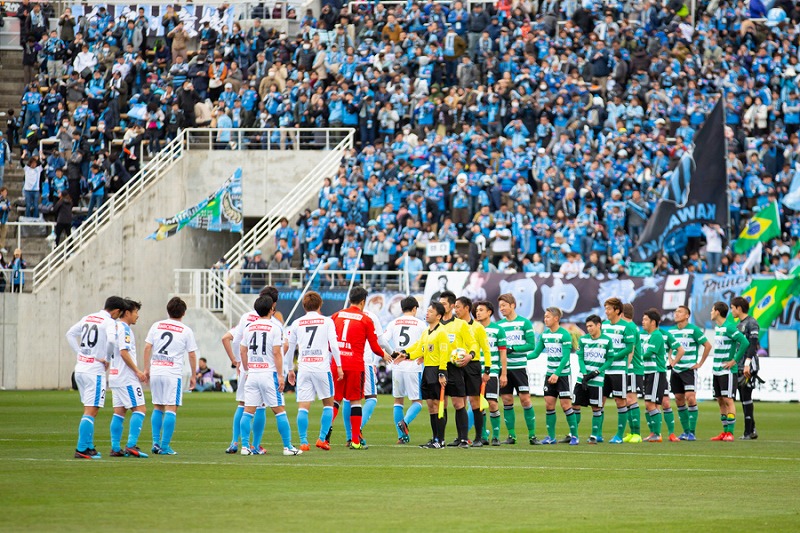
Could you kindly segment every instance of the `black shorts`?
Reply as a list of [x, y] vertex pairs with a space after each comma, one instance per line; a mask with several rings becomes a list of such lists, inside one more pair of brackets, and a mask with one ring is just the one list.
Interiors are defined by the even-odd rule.
[[670, 377], [670, 385], [671, 389], [674, 394], [683, 394], [687, 392], [695, 392], [696, 376], [696, 370], [686, 370], [680, 372], [673, 370]]
[[441, 387], [440, 385], [438, 376], [440, 371], [437, 366], [425, 366], [423, 370], [421, 389], [421, 398], [427, 400], [439, 400]]
[[646, 401], [661, 405], [663, 398], [669, 394], [666, 372], [645, 373], [644, 380], [644, 397]]
[[545, 376], [545, 382], [543, 390], [543, 395], [546, 397], [571, 398], [570, 378], [567, 376], [559, 376], [558, 381], [554, 384], [549, 384], [548, 379], [552, 376], [549, 374]]
[[465, 384], [465, 372], [464, 368], [459, 367], [451, 363], [448, 363], [447, 368], [447, 383], [445, 389], [446, 396], [455, 397], [465, 397], [467, 396]]
[[738, 381], [736, 376], [731, 373], [724, 375], [714, 375], [713, 380], [714, 398], [728, 398], [735, 399]]
[[627, 374], [626, 387], [626, 393], [636, 393], [638, 397], [643, 397], [643, 393], [644, 375]]
[[603, 397], [626, 398], [625, 374], [605, 374], [603, 389]]
[[512, 394], [516, 390], [518, 394], [521, 393], [529, 393], [530, 391], [528, 377], [526, 368], [513, 368], [511, 369], [507, 369], [507, 384], [505, 387], [501, 387], [500, 392], [502, 394]]
[[574, 388], [574, 396], [573, 405], [588, 407], [602, 407], [603, 403], [603, 391], [602, 387], [588, 386], [585, 390], [581, 384], [576, 384]]
[[483, 366], [480, 361], [472, 361], [462, 368], [464, 374], [464, 378], [466, 393], [467, 396], [479, 396], [482, 383], [482, 376]]
[[488, 400], [498, 401], [500, 393], [499, 376], [495, 375], [491, 375], [486, 385], [484, 397]]

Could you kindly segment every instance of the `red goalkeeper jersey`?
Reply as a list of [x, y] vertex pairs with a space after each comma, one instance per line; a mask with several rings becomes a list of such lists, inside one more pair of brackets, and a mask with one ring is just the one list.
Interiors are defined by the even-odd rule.
[[335, 327], [340, 350], [343, 371], [364, 371], [364, 347], [368, 341], [374, 353], [380, 354], [384, 353], [375, 334], [375, 327], [370, 317], [354, 306], [335, 313], [332, 317]]

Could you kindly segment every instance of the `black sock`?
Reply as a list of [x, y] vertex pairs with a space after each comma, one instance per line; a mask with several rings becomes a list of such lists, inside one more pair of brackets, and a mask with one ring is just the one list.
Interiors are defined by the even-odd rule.
[[474, 420], [475, 432], [475, 441], [480, 441], [483, 437], [483, 417], [482, 413], [480, 409], [472, 409], [473, 416]]
[[446, 416], [442, 418], [437, 418], [437, 438], [440, 443], [444, 444], [445, 435], [445, 431], [447, 423], [447, 418]]
[[432, 440], [436, 440], [438, 437], [438, 415], [436, 414], [430, 414], [430, 421], [432, 432]]
[[458, 438], [460, 440], [468, 440], [468, 417], [467, 413], [466, 408], [462, 407], [462, 408], [456, 410], [456, 423]]

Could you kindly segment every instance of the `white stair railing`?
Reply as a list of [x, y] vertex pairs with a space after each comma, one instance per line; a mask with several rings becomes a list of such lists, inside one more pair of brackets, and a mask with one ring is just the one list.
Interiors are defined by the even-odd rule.
[[174, 294], [186, 300], [189, 305], [196, 308], [206, 309], [212, 312], [222, 313], [229, 328], [236, 324], [241, 316], [253, 309], [227, 284], [229, 273], [225, 271], [198, 269], [177, 269], [174, 271], [175, 279]]
[[227, 264], [236, 267], [242, 264], [245, 254], [263, 245], [278, 230], [280, 218], [285, 217], [290, 219], [297, 215], [305, 206], [312, 194], [320, 191], [324, 177], [334, 177], [340, 165], [341, 159], [345, 151], [353, 147], [354, 130], [350, 130], [344, 138], [331, 150], [322, 159], [285, 197], [290, 202], [281, 202], [274, 207], [223, 256]]

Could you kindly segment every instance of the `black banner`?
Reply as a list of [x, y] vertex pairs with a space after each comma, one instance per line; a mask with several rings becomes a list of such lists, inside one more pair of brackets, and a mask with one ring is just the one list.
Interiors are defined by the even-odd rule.
[[704, 124], [697, 134], [693, 153], [684, 155], [673, 172], [668, 194], [659, 202], [649, 220], [641, 237], [631, 252], [634, 261], [648, 261], [662, 251], [665, 238], [674, 230], [690, 224], [717, 224], [727, 227], [728, 219], [727, 177], [725, 155], [723, 98], [720, 98]]

